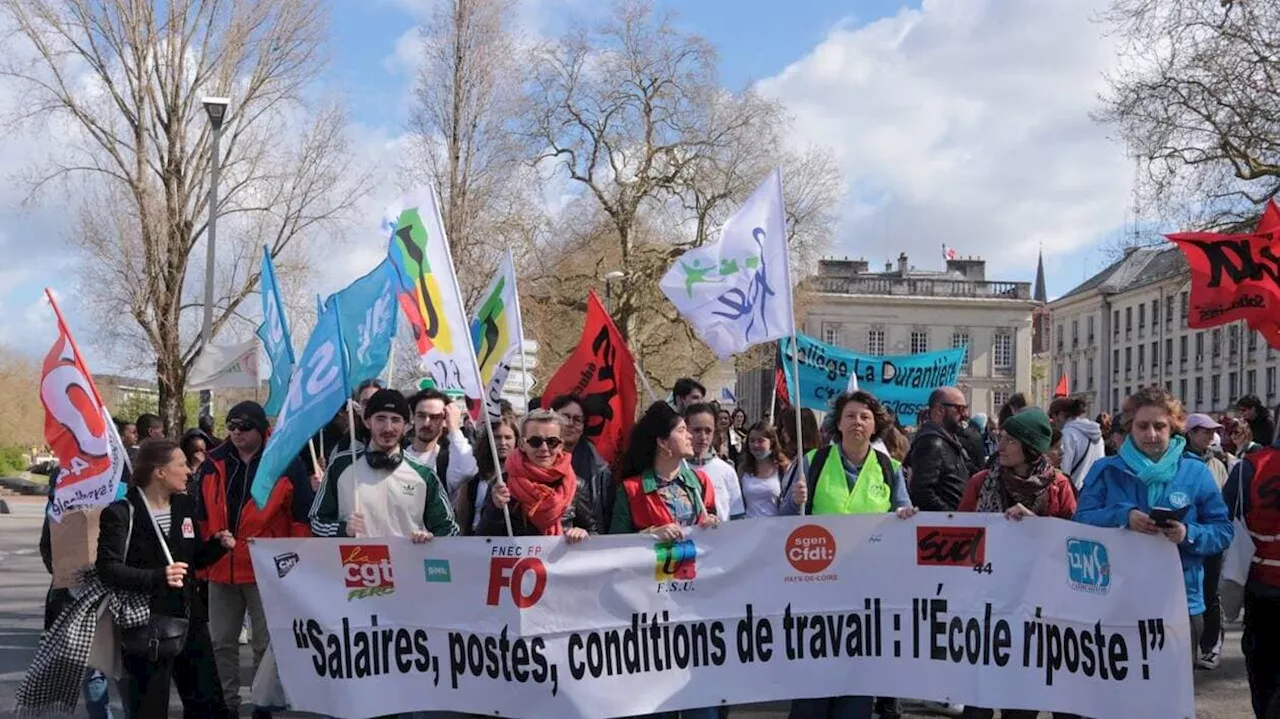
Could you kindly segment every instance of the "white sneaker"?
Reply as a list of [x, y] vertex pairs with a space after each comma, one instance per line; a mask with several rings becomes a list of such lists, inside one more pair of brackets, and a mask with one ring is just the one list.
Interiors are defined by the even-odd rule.
[[250, 629], [247, 627], [243, 627], [239, 635], [238, 642], [241, 645], [245, 645], [249, 644], [250, 640]]
[[1196, 662], [1197, 667], [1206, 670], [1212, 670], [1218, 668], [1220, 661], [1220, 655], [1219, 650], [1215, 649], [1209, 652], [1202, 653]]
[[964, 705], [944, 702], [924, 701], [916, 702], [922, 710], [946, 716], [959, 717], [964, 713]]

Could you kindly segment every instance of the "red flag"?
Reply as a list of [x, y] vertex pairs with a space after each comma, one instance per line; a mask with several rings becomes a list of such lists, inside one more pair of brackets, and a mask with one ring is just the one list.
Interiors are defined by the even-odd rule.
[[[778, 352], [775, 353], [775, 365], [774, 382], [775, 394], [774, 403], [778, 411], [786, 408], [791, 405], [786, 379], [786, 373], [782, 361], [781, 342], [778, 343]], [[772, 419], [776, 422], [777, 420], [776, 414]]]
[[584, 409], [589, 418], [584, 434], [611, 465], [622, 454], [634, 424], [637, 400], [635, 365], [632, 355], [623, 338], [595, 293], [591, 291], [588, 298], [586, 319], [578, 346], [548, 381], [542, 394], [548, 405], [557, 395], [578, 394], [587, 405]]
[[1065, 373], [1061, 375], [1053, 394], [1053, 398], [1065, 397], [1069, 396], [1068, 378]]
[[1181, 233], [1166, 236], [1183, 251], [1191, 271], [1191, 286], [1188, 314], [1188, 327], [1200, 329], [1220, 325], [1238, 320], [1246, 320], [1253, 326], [1271, 321], [1280, 314], [1280, 240], [1272, 240], [1272, 235], [1226, 235], [1211, 233]]
[[40, 395], [46, 414], [44, 431], [46, 440], [58, 458], [62, 472], [55, 479], [55, 497], [50, 514], [59, 521], [63, 512], [105, 505], [114, 501], [126, 461], [126, 454], [106, 408], [52, 294], [45, 290], [57, 318], [59, 334], [44, 361]]

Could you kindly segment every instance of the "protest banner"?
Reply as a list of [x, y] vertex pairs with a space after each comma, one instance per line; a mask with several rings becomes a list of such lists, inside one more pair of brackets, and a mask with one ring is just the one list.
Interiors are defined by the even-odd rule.
[[[799, 372], [803, 394], [799, 401], [810, 406], [828, 406], [829, 402], [851, 387], [851, 383], [856, 380], [856, 387], [873, 394], [905, 425], [915, 425], [918, 411], [927, 407], [929, 394], [936, 388], [956, 385], [964, 361], [965, 347], [913, 355], [883, 356], [868, 355], [825, 343], [801, 333], [798, 337]], [[779, 350], [785, 361], [781, 362], [790, 396], [795, 396], [791, 343], [790, 337], [779, 342]]]
[[670, 543], [644, 535], [594, 536], [575, 546], [556, 538], [438, 538], [422, 546], [405, 539], [274, 539], [253, 541], [251, 553], [283, 684], [294, 708], [341, 717], [367, 717], [430, 709], [532, 719], [603, 718], [701, 707], [841, 695], [872, 695], [944, 700], [978, 706], [1064, 711], [1097, 718], [1194, 717], [1190, 627], [1177, 548], [1162, 538], [1044, 518], [1012, 522], [1000, 515], [923, 513], [904, 521], [892, 515], [781, 518], [733, 523]]
[[543, 396], [548, 404], [560, 395], [576, 395], [582, 398], [588, 419], [582, 433], [610, 464], [621, 455], [634, 424], [637, 400], [635, 363], [629, 347], [596, 294], [591, 290], [588, 297], [586, 317], [578, 345], [545, 385]]

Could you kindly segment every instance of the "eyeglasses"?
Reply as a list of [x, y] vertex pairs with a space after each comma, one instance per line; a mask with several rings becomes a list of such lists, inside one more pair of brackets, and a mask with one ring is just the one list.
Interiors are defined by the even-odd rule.
[[968, 410], [967, 404], [959, 403], [952, 403], [944, 402], [939, 404], [943, 405], [942, 406], [954, 409], [958, 412], [964, 412]]
[[226, 427], [229, 432], [234, 432], [241, 431], [246, 432], [253, 431], [257, 428], [252, 424], [248, 422], [234, 420], [227, 422]]
[[562, 440], [557, 437], [543, 437], [534, 435], [526, 438], [527, 445], [535, 449], [539, 449], [545, 444], [549, 449], [554, 450], [558, 448], [562, 445]]
[[577, 415], [561, 413], [561, 415], [566, 423], [574, 425], [583, 425], [585, 420], [584, 415]]

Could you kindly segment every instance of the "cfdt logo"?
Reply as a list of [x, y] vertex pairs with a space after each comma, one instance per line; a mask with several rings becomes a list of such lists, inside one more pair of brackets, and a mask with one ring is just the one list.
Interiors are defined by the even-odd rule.
[[394, 592], [394, 580], [388, 545], [340, 545], [339, 549], [342, 562], [345, 585], [348, 590], [348, 602], [354, 599], [389, 595]]
[[1111, 574], [1109, 558], [1105, 545], [1099, 542], [1086, 539], [1070, 537], [1066, 540], [1069, 586], [1076, 590], [1096, 594], [1105, 594], [1109, 591]]
[[493, 546], [491, 553], [490, 570], [486, 603], [490, 606], [498, 606], [505, 588], [514, 605], [520, 609], [527, 609], [537, 604], [545, 592], [547, 584], [547, 571], [544, 562], [537, 556], [541, 551], [541, 546], [525, 546]]
[[835, 575], [812, 576], [821, 574], [828, 569], [835, 559], [837, 550], [834, 536], [824, 527], [817, 525], [802, 525], [793, 530], [789, 535], [785, 544], [785, 555], [787, 560], [795, 570], [809, 576], [787, 577], [786, 581], [806, 581], [835, 580]]
[[685, 539], [673, 542], [662, 542], [655, 545], [655, 580], [659, 582], [658, 593], [692, 591], [697, 572], [696, 560], [697, 556], [697, 547], [692, 539]]
[[981, 567], [985, 566], [985, 527], [941, 527], [919, 526], [917, 530], [917, 564], [924, 566], [940, 566]]

